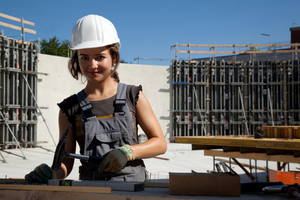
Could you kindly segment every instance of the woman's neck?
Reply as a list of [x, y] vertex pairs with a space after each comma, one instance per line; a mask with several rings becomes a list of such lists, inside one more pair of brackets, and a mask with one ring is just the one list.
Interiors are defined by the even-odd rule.
[[88, 82], [88, 83], [85, 88], [85, 92], [87, 96], [90, 101], [96, 101], [105, 99], [109, 98], [113, 96], [117, 93], [117, 89], [118, 83], [113, 80], [114, 79], [110, 79], [104, 82]]

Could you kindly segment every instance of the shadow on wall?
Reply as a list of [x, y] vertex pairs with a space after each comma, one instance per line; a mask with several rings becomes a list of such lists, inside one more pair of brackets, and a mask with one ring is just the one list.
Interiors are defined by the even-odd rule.
[[[172, 115], [170, 111], [168, 116], [162, 116], [158, 119], [163, 120], [167, 120], [168, 122], [166, 126], [167, 128], [167, 130], [164, 136], [164, 137], [170, 141], [171, 137], [172, 139], [172, 134], [173, 130], [172, 123], [171, 118], [172, 120]], [[169, 106], [168, 110], [171, 110], [172, 100], [172, 89], [173, 89], [171, 84], [169, 84], [169, 88], [167, 89], [159, 89], [159, 92], [164, 93], [168, 93], [170, 95], [169, 102]], [[169, 75], [167, 77], [168, 82], [170, 82], [172, 79], [171, 75], [172, 69], [172, 65], [171, 65], [167, 68], [166, 72], [167, 71]]]
[[[172, 128], [171, 125], [171, 117], [169, 113], [169, 116], [162, 116], [158, 119], [163, 120], [167, 120], [168, 122], [166, 126], [167, 126], [167, 128], [166, 132], [164, 136], [166, 139], [169, 139], [171, 135], [172, 130], [170, 129]], [[170, 94], [170, 90], [171, 92], [170, 88], [168, 89], [159, 89], [159, 92], [163, 93], [167, 93]], [[170, 101], [171, 103], [171, 100]]]

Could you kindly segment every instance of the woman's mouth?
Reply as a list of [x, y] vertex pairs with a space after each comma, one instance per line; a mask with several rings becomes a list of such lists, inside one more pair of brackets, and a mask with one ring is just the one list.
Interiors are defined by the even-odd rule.
[[96, 75], [100, 72], [88, 72], [92, 75]]

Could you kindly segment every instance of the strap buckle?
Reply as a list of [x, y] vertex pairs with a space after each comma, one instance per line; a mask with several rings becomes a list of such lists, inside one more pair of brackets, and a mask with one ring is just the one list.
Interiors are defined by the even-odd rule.
[[123, 108], [126, 104], [126, 99], [116, 99], [114, 103], [115, 113], [120, 113], [121, 115], [121, 113], [125, 114], [125, 111], [124, 113]]

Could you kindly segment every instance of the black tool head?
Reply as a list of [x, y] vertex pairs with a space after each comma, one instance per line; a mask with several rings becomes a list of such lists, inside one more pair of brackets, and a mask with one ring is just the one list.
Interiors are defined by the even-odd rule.
[[53, 160], [52, 166], [52, 170], [56, 171], [60, 169], [61, 168], [61, 164], [63, 159], [65, 156], [65, 149], [64, 151], [65, 147], [66, 139], [68, 133], [71, 126], [71, 124], [70, 124], [66, 131], [65, 131], [58, 144], [56, 148]]

